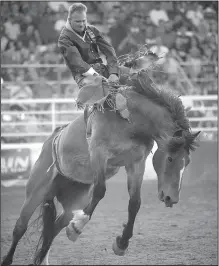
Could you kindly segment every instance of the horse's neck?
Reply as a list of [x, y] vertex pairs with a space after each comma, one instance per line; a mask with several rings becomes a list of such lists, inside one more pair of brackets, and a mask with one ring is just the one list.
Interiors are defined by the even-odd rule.
[[165, 107], [159, 105], [155, 103], [151, 100], [144, 96], [134, 91], [129, 90], [126, 95], [128, 102], [128, 108], [130, 112], [131, 116], [132, 123], [134, 124], [134, 131], [145, 132], [145, 135], [155, 136], [159, 137], [164, 136], [171, 133], [173, 128], [173, 122], [170, 114]]

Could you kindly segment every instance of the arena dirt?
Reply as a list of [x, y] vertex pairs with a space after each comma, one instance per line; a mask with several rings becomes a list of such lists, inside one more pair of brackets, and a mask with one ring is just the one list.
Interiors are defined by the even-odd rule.
[[[50, 254], [50, 264], [60, 265], [61, 264], [69, 265], [80, 264], [121, 264], [174, 265], [178, 264], [185, 265], [217, 265], [217, 180], [215, 176], [206, 176], [206, 178], [200, 180], [197, 176], [183, 184], [180, 202], [172, 208], [166, 208], [157, 198], [157, 181], [145, 181], [142, 187], [142, 205], [136, 220], [134, 231], [134, 235], [130, 242], [129, 248], [127, 254], [123, 257], [115, 256], [112, 250], [112, 243], [116, 236], [121, 234], [122, 230], [122, 224], [126, 221], [127, 213], [128, 196], [126, 183], [122, 182], [110, 181], [107, 186], [107, 194], [96, 209], [91, 220], [76, 243], [70, 242], [67, 238], [64, 230], [60, 233], [53, 243]], [[24, 188], [2, 188], [1, 203], [1, 260], [8, 250], [12, 237], [12, 231], [24, 198]], [[27, 234], [20, 242], [16, 251], [13, 264], [27, 264], [32, 263], [32, 258], [38, 238], [37, 233], [31, 234], [35, 230], [30, 228]]]

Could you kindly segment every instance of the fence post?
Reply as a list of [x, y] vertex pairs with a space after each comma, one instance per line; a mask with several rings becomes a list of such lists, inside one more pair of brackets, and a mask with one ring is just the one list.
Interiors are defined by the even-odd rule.
[[56, 102], [52, 101], [51, 109], [52, 115], [52, 132], [55, 130], [56, 126], [56, 116], [55, 103]]
[[61, 83], [62, 79], [62, 75], [61, 68], [58, 68], [57, 71], [57, 83], [59, 87], [59, 97], [61, 95], [62, 91], [62, 86], [61, 88], [62, 82]]

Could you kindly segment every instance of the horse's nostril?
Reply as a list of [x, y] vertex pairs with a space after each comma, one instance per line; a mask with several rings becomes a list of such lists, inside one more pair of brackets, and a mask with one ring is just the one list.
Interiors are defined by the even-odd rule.
[[168, 196], [165, 197], [165, 202], [167, 202], [171, 200], [172, 199]]

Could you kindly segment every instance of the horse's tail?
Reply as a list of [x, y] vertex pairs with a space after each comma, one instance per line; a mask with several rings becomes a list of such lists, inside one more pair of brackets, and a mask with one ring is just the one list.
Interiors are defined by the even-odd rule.
[[37, 245], [36, 252], [34, 258], [34, 265], [40, 265], [44, 259], [50, 247], [55, 236], [55, 222], [57, 214], [56, 208], [54, 203], [54, 199], [50, 200], [48, 200], [43, 202], [41, 206], [41, 210], [40, 215], [42, 218], [42, 230], [41, 235], [39, 241]]

